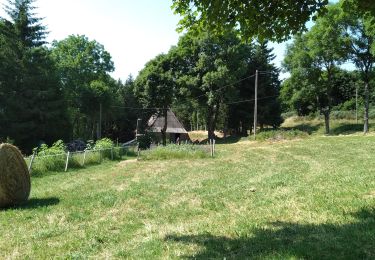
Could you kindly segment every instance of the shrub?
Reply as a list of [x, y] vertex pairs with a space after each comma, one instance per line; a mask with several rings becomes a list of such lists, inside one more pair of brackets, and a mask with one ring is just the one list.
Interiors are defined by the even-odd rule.
[[97, 140], [94, 147], [95, 150], [105, 149], [109, 149], [114, 147], [114, 145], [113, 141], [108, 138], [102, 138], [104, 139]]
[[49, 146], [47, 144], [43, 144], [38, 148], [34, 148], [33, 150], [34, 152], [37, 151], [37, 155], [43, 156], [47, 155], [51, 155], [64, 154], [66, 150], [66, 147], [63, 141], [61, 140], [59, 140], [54, 143], [53, 143], [51, 147], [47, 147]]
[[150, 148], [152, 141], [156, 139], [155, 138], [152, 134], [148, 133], [145, 134], [141, 136], [138, 136], [137, 140], [138, 140], [140, 150], [141, 149], [146, 149]]

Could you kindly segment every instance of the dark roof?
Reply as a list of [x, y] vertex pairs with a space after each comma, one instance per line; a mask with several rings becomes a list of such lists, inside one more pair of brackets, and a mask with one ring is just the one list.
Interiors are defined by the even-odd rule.
[[[176, 133], [187, 134], [187, 132], [184, 127], [178, 120], [174, 113], [170, 110], [168, 110], [167, 113], [167, 128], [166, 132], [169, 133]], [[156, 114], [155, 113], [148, 121], [148, 126], [147, 131], [154, 132], [158, 132], [160, 133], [163, 128], [164, 124], [164, 116]]]

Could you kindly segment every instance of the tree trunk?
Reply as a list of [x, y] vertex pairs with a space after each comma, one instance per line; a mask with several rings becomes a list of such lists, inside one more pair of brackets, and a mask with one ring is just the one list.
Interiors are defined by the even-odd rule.
[[325, 134], [328, 134], [326, 135], [330, 134], [330, 111], [328, 110], [323, 112], [325, 123]]
[[167, 120], [167, 115], [168, 109], [164, 108], [163, 111], [164, 121], [164, 125], [162, 131], [162, 140], [163, 146], [166, 146], [167, 143], [166, 138], [166, 133], [168, 121], [167, 123], [168, 118]]
[[367, 81], [365, 84], [365, 103], [364, 120], [364, 134], [368, 133], [369, 131], [369, 86]]
[[214, 119], [214, 112], [212, 107], [210, 106], [209, 105], [207, 112], [207, 125], [208, 139], [210, 139], [214, 138], [214, 125], [213, 127]]
[[247, 136], [247, 131], [248, 129], [246, 123], [242, 121], [241, 124], [241, 136], [245, 136], [243, 137]]

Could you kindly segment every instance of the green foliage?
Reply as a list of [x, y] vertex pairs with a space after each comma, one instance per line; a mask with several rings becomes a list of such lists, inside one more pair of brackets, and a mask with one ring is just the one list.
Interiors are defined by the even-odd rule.
[[65, 154], [66, 150], [66, 146], [62, 140], [58, 140], [49, 147], [48, 146], [47, 144], [43, 144], [38, 148], [34, 148], [34, 152], [36, 151], [38, 156], [53, 155]]
[[149, 160], [158, 160], [181, 159], [193, 159], [208, 158], [210, 154], [201, 147], [203, 146], [197, 145], [186, 144], [180, 145], [174, 144], [170, 144], [166, 146], [159, 146], [147, 151], [142, 153], [142, 159]]
[[66, 98], [69, 105], [71, 115], [70, 119], [73, 123], [73, 136], [87, 139], [96, 137], [92, 135], [92, 125], [97, 125], [99, 120], [100, 104], [104, 115], [110, 117], [110, 104], [113, 103], [118, 84], [107, 74], [115, 69], [111, 56], [104, 48], [104, 46], [94, 40], [89, 40], [85, 35], [72, 35], [58, 42], [53, 41], [52, 56], [57, 65], [59, 76], [62, 82], [62, 86], [66, 94]]
[[104, 139], [97, 140], [94, 147], [94, 150], [106, 149], [110, 149], [114, 147], [114, 143], [111, 139], [107, 138], [102, 138]]
[[[281, 130], [270, 130], [262, 131], [257, 134], [256, 139], [258, 141], [272, 141], [289, 140], [299, 138], [304, 138], [308, 136], [308, 133], [305, 132], [297, 129], [285, 130], [279, 129]], [[248, 137], [252, 140], [253, 140], [253, 137]]]
[[173, 0], [172, 9], [182, 17], [179, 24], [179, 30], [181, 31], [188, 28], [203, 29], [209, 28], [214, 34], [220, 34], [229, 29], [235, 28], [244, 39], [252, 39], [256, 38], [280, 41], [287, 39], [291, 34], [295, 34], [306, 28], [305, 25], [313, 15], [315, 17], [316, 13], [322, 13], [324, 6], [328, 4], [328, 0], [299, 0], [293, 1], [283, 0], [273, 1], [275, 0], [252, 1], [236, 1], [232, 0], [226, 1], [202, 0]]
[[137, 137], [138, 142], [139, 144], [139, 148], [142, 149], [146, 149], [150, 148], [150, 146], [153, 140], [154, 140], [154, 136], [150, 133], [145, 133], [144, 135], [140, 136]]
[[15, 140], [16, 144], [25, 152], [30, 152], [31, 148], [41, 141], [49, 143], [60, 138], [65, 139], [69, 133], [69, 127], [67, 109], [54, 62], [51, 58], [50, 52], [45, 45], [46, 29], [41, 23], [42, 19], [34, 16], [33, 9], [33, 1], [18, 1], [9, 1], [5, 8], [5, 12], [9, 14], [10, 20], [1, 17], [0, 28], [0, 41], [1, 45], [0, 56], [0, 101], [1, 105], [0, 124], [7, 127], [0, 127], [0, 136], [8, 136]]

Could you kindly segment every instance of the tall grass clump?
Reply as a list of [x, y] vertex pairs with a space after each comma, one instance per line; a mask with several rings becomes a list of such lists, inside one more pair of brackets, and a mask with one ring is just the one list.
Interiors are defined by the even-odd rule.
[[275, 141], [282, 140], [288, 140], [307, 137], [308, 135], [307, 133], [296, 129], [287, 130], [283, 130], [279, 129], [280, 130], [269, 130], [260, 132], [256, 137], [256, 140], [261, 141], [271, 140]]
[[197, 145], [185, 144], [181, 145], [171, 144], [166, 146], [159, 146], [147, 151], [143, 152], [142, 158], [146, 160], [156, 160], [179, 159], [196, 159], [205, 158], [209, 157], [209, 152], [205, 150], [203, 146]]
[[47, 144], [43, 144], [38, 148], [33, 149], [35, 154], [36, 152], [36, 157], [33, 164], [32, 169], [32, 175], [38, 175], [50, 171], [60, 171], [64, 170], [66, 158], [66, 146], [62, 140], [59, 140], [53, 144], [49, 148]]

